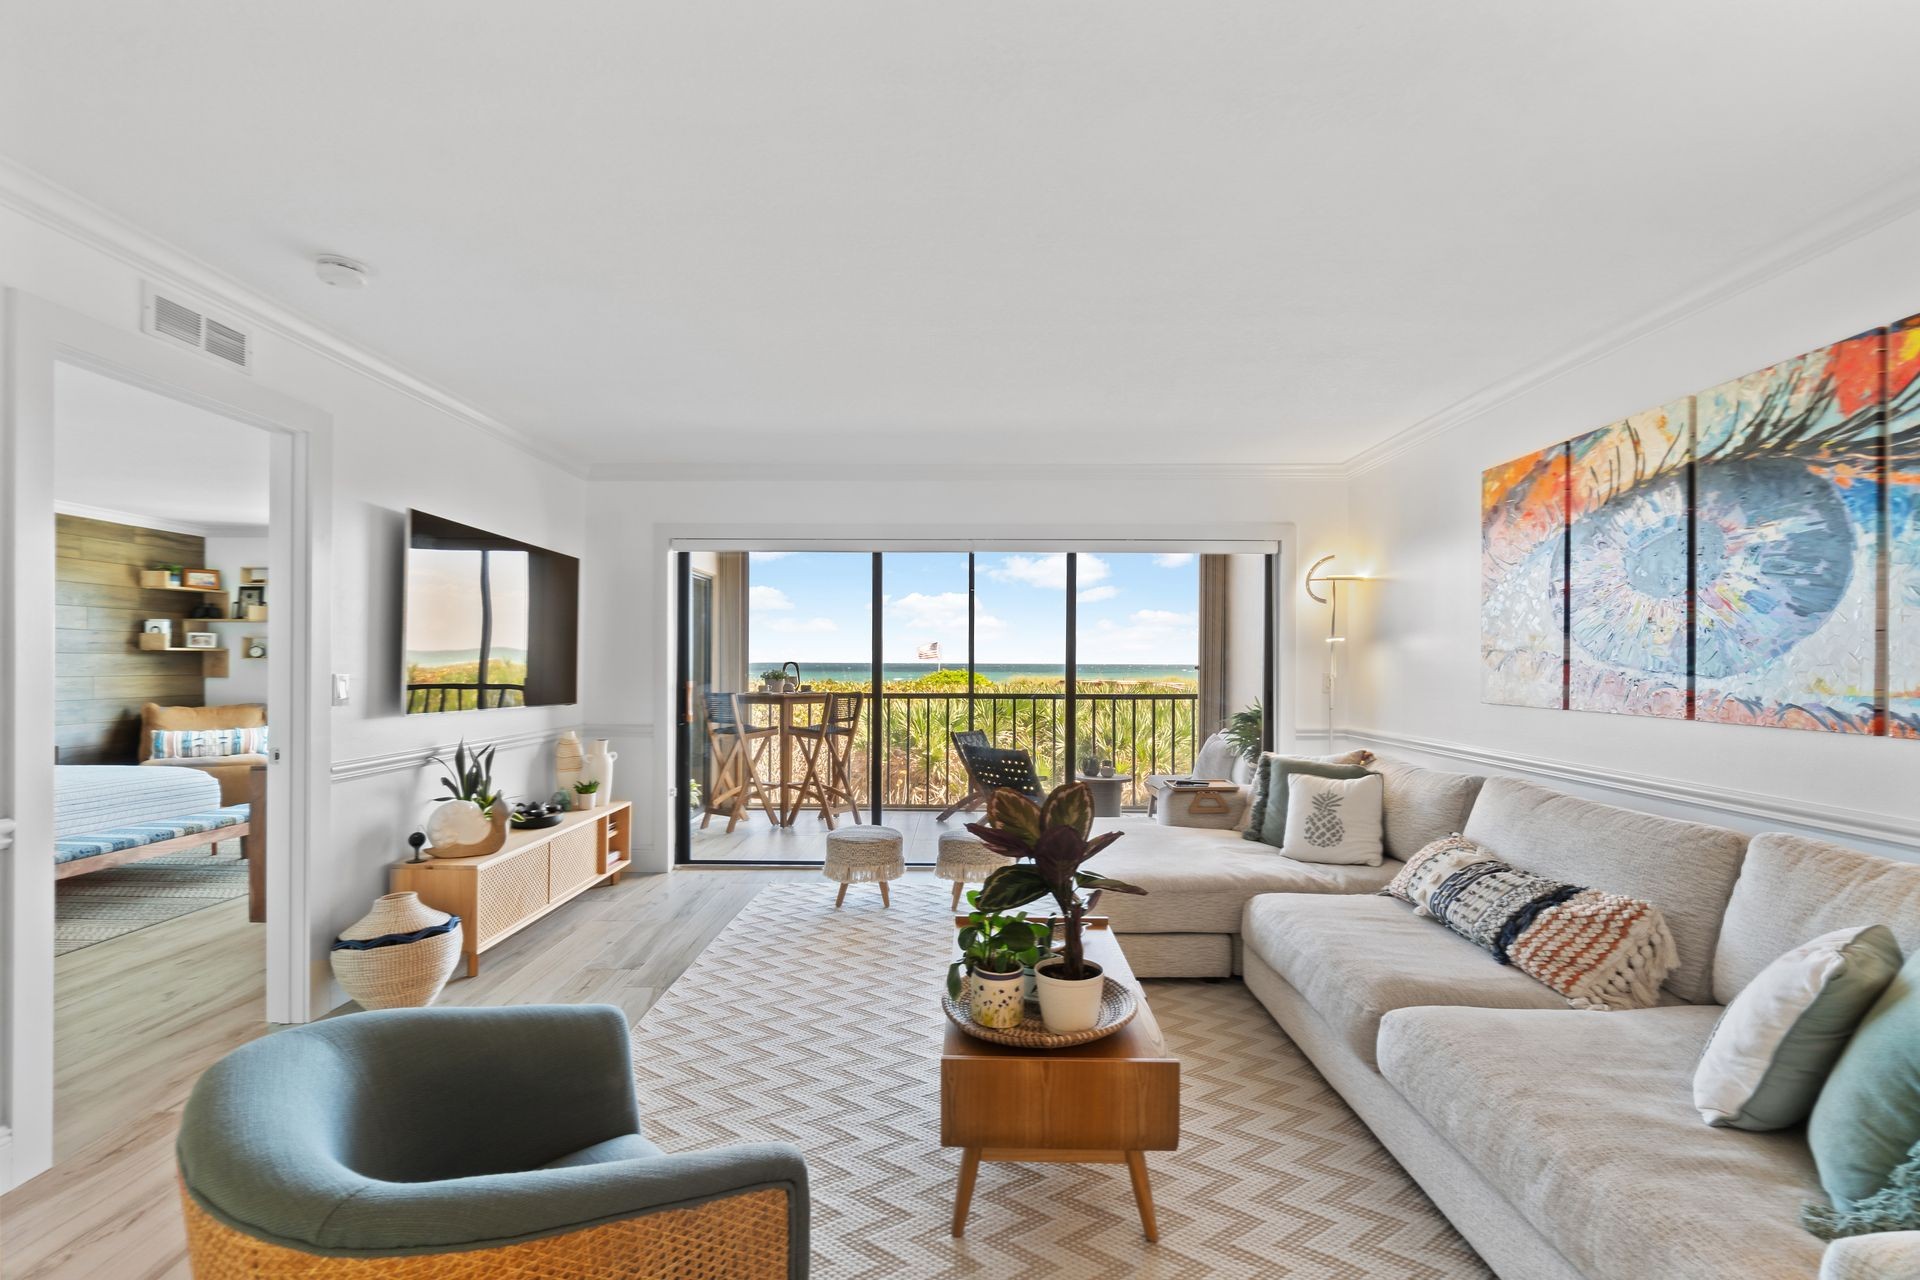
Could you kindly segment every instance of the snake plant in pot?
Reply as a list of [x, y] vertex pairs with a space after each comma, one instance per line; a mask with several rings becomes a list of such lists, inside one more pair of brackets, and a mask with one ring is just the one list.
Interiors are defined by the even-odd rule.
[[1144, 894], [1146, 890], [1083, 869], [1086, 862], [1121, 836], [1121, 831], [1092, 836], [1093, 804], [1090, 788], [1078, 782], [1056, 788], [1040, 805], [1015, 790], [999, 789], [989, 799], [985, 822], [968, 824], [968, 829], [997, 853], [1019, 860], [990, 873], [974, 905], [979, 912], [1003, 912], [1052, 896], [1064, 924], [1063, 951], [1034, 966], [1042, 1019], [1049, 1031], [1066, 1032], [1090, 1029], [1097, 1023], [1105, 981], [1100, 967], [1084, 957], [1082, 929], [1090, 904], [1080, 891]]

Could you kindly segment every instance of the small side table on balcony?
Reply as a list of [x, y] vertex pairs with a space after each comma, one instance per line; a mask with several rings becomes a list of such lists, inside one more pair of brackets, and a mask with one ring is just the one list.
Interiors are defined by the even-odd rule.
[[1127, 788], [1133, 781], [1133, 775], [1102, 776], [1076, 773], [1076, 780], [1089, 786], [1092, 795], [1095, 817], [1120, 817]]

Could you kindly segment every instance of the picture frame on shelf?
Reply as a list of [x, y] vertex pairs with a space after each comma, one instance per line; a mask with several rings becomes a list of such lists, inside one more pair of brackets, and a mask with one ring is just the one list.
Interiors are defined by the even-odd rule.
[[243, 584], [237, 588], [233, 615], [235, 619], [265, 621], [266, 589], [265, 584]]
[[216, 591], [222, 589], [223, 582], [221, 573], [218, 569], [199, 568], [183, 570], [181, 574], [181, 586], [187, 589], [209, 591]]
[[187, 632], [184, 637], [185, 647], [189, 649], [202, 650], [215, 649], [219, 648], [219, 638], [216, 633], [208, 631]]
[[172, 644], [173, 622], [172, 618], [148, 618], [142, 624], [142, 633], [148, 635], [158, 635], [164, 638], [168, 645]]

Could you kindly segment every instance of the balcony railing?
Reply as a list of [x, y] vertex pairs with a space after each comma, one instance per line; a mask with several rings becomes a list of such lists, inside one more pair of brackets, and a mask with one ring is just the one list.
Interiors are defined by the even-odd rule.
[[[978, 729], [997, 747], [1027, 750], [1048, 787], [1068, 781], [1077, 769], [1067, 758], [1067, 695], [1063, 692], [886, 692], [881, 695], [879, 730], [883, 806], [895, 809], [942, 809], [967, 793], [967, 774], [949, 736], [955, 731]], [[1132, 693], [1084, 692], [1076, 694], [1076, 748], [1079, 755], [1113, 762], [1117, 775], [1134, 779], [1123, 792], [1126, 808], [1146, 808], [1145, 778], [1150, 774], [1189, 771], [1195, 761], [1197, 692], [1181, 691]], [[869, 800], [870, 757], [876, 728], [873, 716], [864, 713], [851, 755], [854, 792], [864, 806]], [[764, 781], [778, 780], [778, 752], [768, 751], [761, 764]]]
[[492, 683], [408, 683], [407, 688], [407, 714], [478, 709], [491, 709], [524, 705], [524, 685]]

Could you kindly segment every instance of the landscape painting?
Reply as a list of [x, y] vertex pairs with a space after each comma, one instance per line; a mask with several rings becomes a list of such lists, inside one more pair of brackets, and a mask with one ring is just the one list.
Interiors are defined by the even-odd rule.
[[1686, 719], [1691, 689], [1689, 667], [1692, 421], [1693, 403], [1689, 397], [1575, 438], [1569, 445], [1568, 707], [1575, 710]]
[[1880, 732], [1876, 703], [1881, 466], [1885, 427], [1883, 388], [1884, 331], [1876, 330], [1721, 384], [1696, 396], [1694, 671], [1698, 720], [1851, 733]]
[[1885, 345], [1888, 435], [1887, 514], [1888, 577], [1887, 676], [1889, 734], [1920, 740], [1920, 316], [1912, 316], [1889, 327]]
[[1558, 445], [1485, 471], [1482, 480], [1481, 525], [1482, 532], [1481, 671], [1483, 701], [1504, 705], [1557, 709], [1565, 707], [1566, 532], [1567, 447]]

